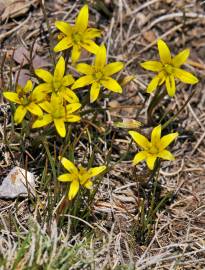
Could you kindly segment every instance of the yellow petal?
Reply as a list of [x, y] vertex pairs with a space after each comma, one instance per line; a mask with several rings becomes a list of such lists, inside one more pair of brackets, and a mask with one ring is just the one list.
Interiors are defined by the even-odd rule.
[[33, 87], [31, 79], [30, 81], [29, 79], [26, 83], [26, 84], [23, 89], [23, 92], [26, 93], [30, 92], [31, 91]]
[[28, 110], [29, 111], [33, 114], [41, 117], [43, 114], [43, 113], [39, 106], [32, 102], [33, 103], [31, 103], [26, 107]]
[[146, 150], [147, 149], [150, 147], [150, 143], [146, 137], [135, 131], [130, 131], [128, 132], [137, 144], [142, 148]]
[[35, 87], [35, 91], [38, 92], [48, 93], [52, 92], [52, 89], [53, 87], [51, 83], [43, 83], [39, 84], [39, 85]]
[[160, 62], [156, 61], [147, 61], [139, 64], [144, 68], [144, 69], [156, 72], [162, 71], [160, 70], [164, 67], [163, 66]]
[[93, 80], [93, 76], [89, 75], [81, 77], [77, 80], [76, 80], [71, 89], [74, 89], [83, 87], [93, 83], [94, 79]]
[[81, 106], [81, 104], [79, 103], [73, 103], [66, 106], [66, 113], [69, 114], [70, 114], [78, 110]]
[[79, 13], [76, 19], [75, 23], [76, 29], [83, 32], [87, 29], [88, 23], [88, 15], [89, 17], [88, 10], [88, 5], [84, 5], [79, 12]]
[[73, 179], [72, 174], [65, 173], [67, 174], [63, 174], [59, 176], [58, 175], [58, 180], [62, 182], [66, 182], [73, 181]]
[[55, 68], [54, 73], [54, 80], [58, 81], [62, 81], [65, 71], [65, 61], [63, 57], [61, 56], [58, 61]]
[[66, 35], [70, 35], [72, 31], [72, 26], [70, 26], [70, 24], [63, 21], [56, 21], [55, 24], [56, 28], [58, 29]]
[[101, 37], [101, 31], [99, 29], [93, 28], [90, 28], [86, 29], [86, 30], [84, 34], [84, 38], [87, 39], [92, 39], [97, 37]]
[[52, 109], [52, 108], [51, 104], [47, 101], [43, 101], [45, 102], [40, 103], [40, 107], [45, 111], [49, 113], [51, 113]]
[[77, 103], [79, 102], [79, 98], [77, 96], [74, 92], [67, 88], [65, 88], [61, 93], [61, 94], [66, 101], [70, 103]]
[[62, 164], [66, 170], [70, 172], [72, 175], [72, 173], [77, 174], [78, 174], [78, 170], [74, 164], [74, 163], [67, 159], [67, 158], [59, 156], [59, 159]]
[[154, 77], [150, 82], [147, 87], [147, 93], [152, 93], [157, 87], [159, 83], [160, 79], [158, 75]]
[[170, 64], [171, 62], [171, 54], [169, 49], [166, 43], [162, 40], [158, 40], [158, 49], [160, 57], [161, 62], [164, 64]]
[[168, 93], [170, 97], [173, 97], [174, 96], [176, 91], [175, 80], [173, 75], [171, 75], [167, 77], [166, 80], [166, 88]]
[[66, 130], [65, 126], [64, 119], [60, 118], [54, 118], [54, 122], [56, 129], [58, 133], [61, 137], [65, 137], [66, 135]]
[[113, 79], [110, 77], [106, 77], [104, 78], [100, 81], [103, 86], [108, 89], [114, 92], [121, 93], [122, 93], [122, 88], [117, 81]]
[[50, 72], [47, 71], [43, 69], [36, 69], [35, 72], [36, 75], [44, 81], [48, 83], [51, 83], [53, 79], [53, 77]]
[[70, 37], [66, 37], [62, 39], [54, 48], [54, 52], [57, 52], [65, 50], [71, 47], [72, 47], [73, 43], [72, 45], [72, 41]]
[[93, 102], [98, 98], [100, 90], [100, 84], [97, 82], [93, 82], [92, 87], [91, 85], [90, 96], [90, 100], [91, 104]]
[[115, 63], [111, 63], [107, 65], [104, 67], [103, 71], [105, 75], [105, 76], [109, 76], [114, 74], [118, 72], [122, 69], [123, 69], [124, 65], [122, 62], [113, 62]]
[[36, 88], [38, 89], [34, 88], [33, 93], [32, 91], [30, 98], [31, 96], [31, 100], [35, 103], [38, 103], [44, 101], [42, 100], [46, 100], [47, 96], [46, 92], [41, 91], [40, 92], [38, 88]]
[[161, 125], [158, 125], [158, 126], [154, 128], [151, 134], [151, 143], [155, 146], [159, 144], [161, 136]]
[[45, 126], [49, 124], [53, 121], [51, 115], [49, 114], [44, 114], [42, 118], [38, 119], [33, 123], [32, 128], [39, 128]]
[[136, 154], [133, 160], [133, 164], [136, 165], [140, 162], [144, 160], [144, 158], [145, 160], [147, 156], [147, 152], [145, 151], [140, 151], [140, 152]]
[[69, 114], [71, 115], [67, 115], [65, 119], [66, 122], [77, 122], [81, 120], [81, 117], [77, 115], [75, 115]]
[[154, 169], [155, 162], [157, 158], [157, 157], [153, 155], [152, 157], [151, 155], [147, 157], [146, 162], [149, 169], [152, 170]]
[[62, 82], [63, 86], [68, 86], [74, 83], [75, 80], [74, 79], [72, 75], [68, 74], [69, 75], [64, 76]]
[[188, 72], [179, 68], [174, 68], [174, 76], [178, 78], [181, 81], [188, 84], [194, 84], [198, 83], [198, 79], [195, 76]]
[[75, 64], [79, 59], [81, 54], [81, 50], [80, 46], [76, 45], [74, 45], [71, 53], [71, 58], [72, 64]]
[[167, 150], [162, 150], [158, 155], [158, 157], [163, 159], [166, 160], [175, 160], [174, 156]]
[[106, 166], [100, 166], [98, 167], [94, 167], [89, 169], [88, 172], [90, 178], [91, 178], [100, 174], [106, 169]]
[[93, 74], [93, 68], [92, 66], [85, 63], [81, 63], [77, 65], [76, 68], [77, 71], [84, 74], [89, 75]]
[[21, 123], [25, 116], [27, 111], [27, 109], [21, 105], [19, 105], [16, 110], [14, 115], [14, 119], [15, 123], [19, 124], [20, 123]]
[[164, 150], [171, 142], [177, 138], [178, 134], [177, 132], [175, 133], [173, 133], [163, 136], [160, 141], [160, 151]]
[[186, 62], [187, 58], [189, 57], [190, 51], [189, 49], [186, 49], [184, 50], [178, 54], [174, 57], [173, 56], [172, 62], [173, 66], [177, 67], [177, 68], [179, 67]]
[[93, 185], [92, 181], [89, 180], [87, 181], [82, 185], [88, 189], [91, 189]]
[[92, 54], [97, 54], [97, 53], [99, 49], [99, 47], [94, 41], [90, 40], [85, 40], [82, 44], [81, 42], [81, 46], [86, 50], [89, 52], [94, 53]]
[[71, 182], [69, 191], [68, 196], [69, 200], [71, 200], [75, 197], [78, 192], [79, 188], [79, 184], [78, 180], [75, 180]]
[[101, 45], [98, 50], [96, 56], [95, 61], [94, 59], [94, 64], [97, 68], [104, 67], [106, 64], [106, 50], [105, 45]]
[[11, 92], [3, 92], [3, 96], [10, 101], [18, 104], [21, 104], [21, 101], [20, 101], [18, 96], [17, 93]]

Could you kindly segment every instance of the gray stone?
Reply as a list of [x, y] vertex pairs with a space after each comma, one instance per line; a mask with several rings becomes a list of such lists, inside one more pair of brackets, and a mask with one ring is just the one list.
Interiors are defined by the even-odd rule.
[[2, 184], [0, 186], [0, 198], [2, 198], [13, 199], [17, 197], [27, 197], [28, 195], [28, 188], [29, 190], [29, 194], [34, 196], [35, 194], [35, 178], [34, 174], [28, 171], [27, 172], [22, 168], [15, 166], [3, 180]]

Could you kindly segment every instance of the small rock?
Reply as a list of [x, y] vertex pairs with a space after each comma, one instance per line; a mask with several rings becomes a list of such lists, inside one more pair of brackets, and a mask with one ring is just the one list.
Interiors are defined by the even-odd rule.
[[35, 177], [33, 173], [27, 171], [27, 172], [22, 168], [15, 166], [3, 180], [2, 184], [0, 186], [0, 198], [4, 198], [11, 199], [18, 197], [27, 197], [28, 195], [28, 188], [29, 190], [29, 194], [34, 195], [35, 193]]

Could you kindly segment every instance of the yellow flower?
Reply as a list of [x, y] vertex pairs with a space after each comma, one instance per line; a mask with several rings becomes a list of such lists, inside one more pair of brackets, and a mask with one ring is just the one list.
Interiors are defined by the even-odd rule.
[[104, 45], [101, 45], [96, 55], [93, 65], [89, 65], [84, 63], [81, 63], [76, 66], [77, 71], [87, 75], [76, 80], [72, 87], [72, 89], [74, 89], [86, 86], [92, 84], [90, 94], [90, 102], [93, 102], [98, 98], [101, 86], [110, 90], [114, 92], [121, 93], [122, 93], [122, 89], [118, 82], [111, 77], [111, 75], [120, 71], [123, 67], [123, 63], [121, 62], [115, 62], [108, 64], [106, 64], [106, 49]]
[[33, 88], [32, 81], [28, 80], [26, 84], [23, 88], [19, 85], [17, 86], [16, 93], [14, 92], [4, 92], [3, 94], [5, 98], [12, 102], [19, 104], [19, 105], [16, 110], [14, 116], [14, 121], [18, 124], [22, 122], [27, 112], [28, 111], [33, 114], [38, 116], [42, 116], [43, 114], [42, 110], [41, 109], [37, 104], [44, 100], [46, 96], [35, 88], [36, 89], [32, 90]]
[[73, 84], [74, 80], [72, 75], [68, 74], [64, 76], [65, 70], [65, 61], [63, 57], [60, 57], [57, 63], [54, 71], [54, 75], [53, 75], [49, 72], [43, 69], [37, 69], [35, 70], [35, 74], [45, 82], [41, 84], [39, 84], [36, 88], [37, 90], [45, 93], [49, 93], [52, 92], [52, 96], [57, 94], [63, 98], [70, 103], [77, 103], [80, 101], [79, 100], [75, 93], [68, 88], [69, 85]]
[[77, 167], [69, 160], [64, 157], [59, 157], [60, 160], [62, 164], [69, 173], [67, 173], [63, 174], [58, 177], [58, 180], [62, 182], [71, 182], [70, 187], [68, 194], [69, 201], [70, 200], [72, 200], [76, 195], [79, 190], [80, 186], [80, 185], [88, 189], [91, 189], [93, 184], [91, 180], [89, 180], [93, 177], [98, 175], [103, 172], [106, 168], [106, 166], [101, 166], [88, 169], [84, 168], [81, 166]]
[[54, 51], [57, 52], [65, 50], [71, 47], [72, 47], [72, 51], [71, 56], [72, 63], [75, 63], [80, 57], [81, 53], [81, 49], [83, 48], [90, 52], [95, 54], [97, 51], [99, 47], [93, 40], [94, 38], [102, 36], [101, 35], [101, 31], [95, 28], [88, 28], [88, 16], [89, 18], [88, 10], [88, 6], [84, 5], [80, 11], [76, 19], [75, 23], [76, 24], [72, 26], [68, 23], [61, 21], [57, 21], [55, 24], [56, 28], [58, 28], [64, 35], [64, 36], [60, 42], [55, 46]]
[[136, 154], [134, 158], [133, 163], [135, 165], [139, 163], [140, 161], [145, 160], [150, 170], [153, 170], [155, 162], [157, 158], [161, 158], [167, 160], [174, 160], [174, 156], [167, 150], [165, 149], [178, 135], [178, 133], [171, 133], [167, 135], [166, 135], [161, 138], [161, 125], [158, 125], [158, 126], [154, 128], [151, 134], [151, 142], [144, 136], [137, 132], [133, 131], [129, 131], [129, 133], [134, 140], [143, 150]]
[[152, 79], [147, 88], [147, 92], [150, 93], [154, 91], [157, 87], [158, 85], [162, 85], [165, 81], [167, 91], [170, 97], [174, 96], [176, 90], [175, 81], [175, 77], [184, 83], [190, 84], [194, 84], [198, 82], [198, 80], [195, 76], [188, 72], [180, 68], [180, 66], [184, 64], [186, 61], [190, 53], [189, 49], [186, 49], [182, 51], [178, 54], [176, 56], [172, 57], [169, 49], [165, 42], [162, 40], [158, 40], [158, 49], [160, 57], [160, 62], [158, 61], [147, 61], [143, 63], [141, 63], [141, 66], [146, 69], [155, 72], [159, 73]]
[[53, 121], [57, 131], [61, 137], [65, 137], [66, 133], [65, 122], [76, 122], [80, 121], [80, 116], [72, 114], [72, 113], [76, 111], [81, 107], [81, 103], [73, 103], [66, 106], [63, 105], [61, 97], [52, 94], [50, 103], [46, 101], [40, 104], [43, 109], [48, 113], [46, 114], [45, 114], [40, 118], [35, 121], [32, 126], [32, 128], [37, 128], [48, 125]]

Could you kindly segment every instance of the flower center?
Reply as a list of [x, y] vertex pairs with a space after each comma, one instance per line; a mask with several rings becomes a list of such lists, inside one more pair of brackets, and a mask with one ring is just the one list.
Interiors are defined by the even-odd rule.
[[99, 71], [95, 73], [94, 74], [95, 79], [99, 81], [100, 80], [103, 78], [104, 74], [100, 71]]
[[150, 155], [151, 154], [155, 154], [159, 153], [159, 151], [157, 147], [152, 145], [150, 149], [149, 150]]
[[81, 42], [82, 40], [82, 34], [81, 34], [78, 32], [72, 34], [72, 39], [75, 44], [77, 44]]
[[165, 72], [169, 75], [171, 75], [173, 72], [173, 67], [171, 65], [167, 64], [165, 64], [164, 67]]
[[62, 85], [62, 82], [57, 80], [54, 80], [53, 83], [53, 88], [56, 93]]
[[65, 116], [65, 109], [62, 105], [61, 107], [59, 106], [54, 106], [51, 113], [53, 118], [55, 119], [60, 118], [64, 118]]

